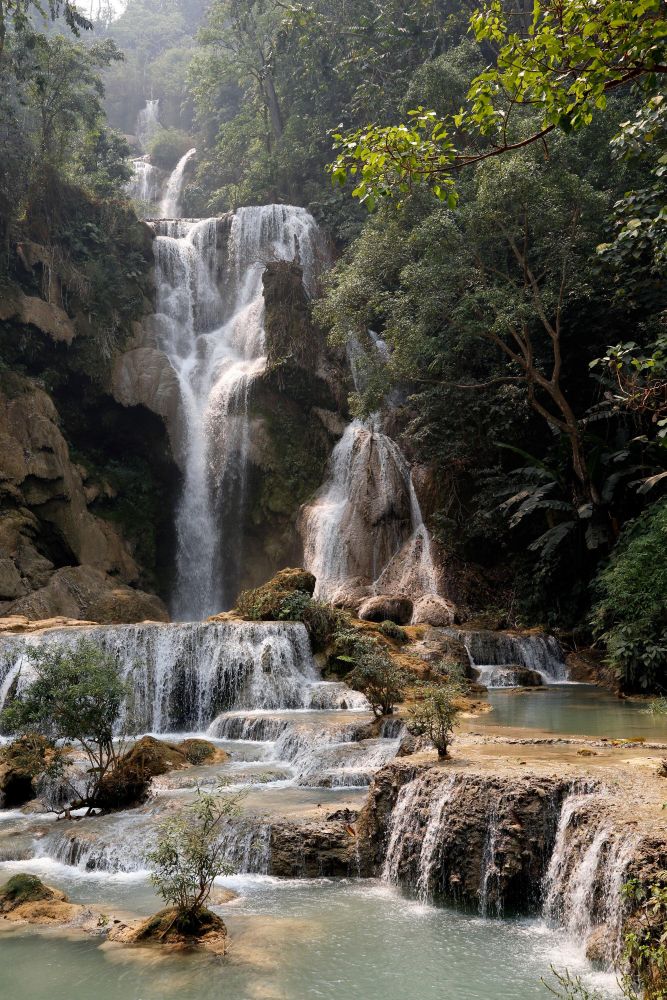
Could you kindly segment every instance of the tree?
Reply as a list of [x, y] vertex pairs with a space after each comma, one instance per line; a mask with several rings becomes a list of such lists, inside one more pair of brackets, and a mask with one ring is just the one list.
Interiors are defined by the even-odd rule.
[[31, 680], [19, 689], [16, 699], [5, 709], [0, 717], [4, 730], [14, 734], [38, 733], [52, 741], [72, 741], [81, 749], [89, 764], [85, 789], [81, 795], [72, 789], [75, 798], [70, 807], [88, 806], [88, 811], [94, 808], [102, 782], [118, 763], [119, 749], [114, 734], [127, 693], [127, 686], [121, 678], [116, 660], [84, 638], [73, 647], [59, 646], [39, 646], [29, 651]]
[[607, 565], [598, 576], [594, 586], [599, 598], [593, 610], [592, 622], [597, 636], [605, 642], [609, 661], [615, 670], [622, 687], [629, 689], [650, 689], [664, 692], [667, 685], [667, 609], [665, 601], [667, 590], [667, 569], [663, 556], [667, 542], [667, 500], [662, 500], [651, 507], [640, 517], [626, 527]]
[[353, 194], [373, 207], [379, 197], [401, 197], [417, 186], [425, 186], [452, 207], [458, 198], [453, 174], [462, 168], [543, 141], [556, 129], [571, 131], [589, 125], [596, 114], [607, 106], [607, 94], [626, 84], [640, 83], [649, 88], [667, 71], [663, 56], [667, 27], [661, 0], [550, 0], [534, 4], [532, 14], [523, 10], [507, 12], [502, 0], [491, 0], [471, 17], [470, 24], [478, 43], [491, 45], [496, 54], [495, 64], [476, 76], [468, 91], [467, 106], [454, 116], [443, 117], [421, 106], [409, 112], [410, 124], [373, 126], [333, 135], [338, 155], [332, 169], [334, 181], [344, 184], [349, 175], [357, 182]]
[[92, 29], [92, 22], [82, 15], [76, 4], [68, 0], [49, 0], [44, 4], [38, 0], [0, 0], [0, 65], [2, 59], [8, 32], [10, 28], [16, 33], [27, 32], [31, 33], [32, 20], [36, 15], [53, 21], [62, 16], [66, 24], [74, 34], [78, 35], [81, 29], [86, 30]]
[[356, 665], [345, 679], [350, 686], [363, 692], [367, 698], [376, 717], [392, 714], [396, 704], [402, 701], [410, 676], [408, 672], [396, 665], [390, 655], [380, 648], [379, 644], [370, 642], [355, 651]]
[[198, 787], [194, 802], [180, 814], [169, 818], [161, 825], [156, 848], [145, 855], [152, 868], [151, 882], [167, 905], [175, 909], [174, 926], [183, 931], [195, 930], [216, 878], [234, 871], [224, 858], [224, 844], [220, 837], [222, 828], [227, 820], [239, 813], [239, 797], [217, 795], [204, 792]]
[[408, 732], [416, 736], [426, 736], [437, 750], [439, 758], [446, 759], [449, 755], [449, 747], [452, 741], [455, 721], [459, 710], [455, 701], [461, 694], [461, 686], [453, 681], [446, 681], [440, 684], [427, 686], [423, 691], [423, 697], [409, 708]]

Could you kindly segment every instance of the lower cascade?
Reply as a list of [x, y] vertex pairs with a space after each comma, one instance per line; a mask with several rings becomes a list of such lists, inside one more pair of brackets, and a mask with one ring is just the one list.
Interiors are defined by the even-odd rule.
[[554, 637], [542, 634], [524, 635], [484, 631], [457, 632], [464, 644], [469, 658], [471, 667], [476, 673], [480, 682], [490, 688], [512, 687], [527, 684], [550, 684], [567, 682], [568, 673], [560, 645]]
[[3, 703], [14, 688], [30, 677], [29, 649], [45, 643], [72, 647], [84, 637], [116, 658], [132, 692], [120, 728], [134, 732], [203, 731], [225, 709], [245, 708], [264, 709], [299, 709], [366, 708], [366, 698], [337, 682], [322, 682], [313, 660], [307, 633], [303, 624], [274, 622], [252, 623], [220, 623], [150, 624], [74, 629], [53, 629], [39, 636], [0, 636], [0, 695]]
[[494, 775], [409, 767], [380, 772], [360, 821], [362, 863], [379, 872], [384, 881], [411, 887], [424, 902], [439, 897], [453, 899], [478, 909], [481, 915], [499, 915], [517, 908], [539, 913], [549, 926], [562, 928], [583, 946], [597, 936], [596, 955], [610, 965], [620, 956], [625, 908], [623, 888], [640, 856], [651, 857], [652, 848], [632, 826], [619, 822], [612, 812], [608, 793], [594, 782], [584, 783], [550, 778], [512, 779], [502, 780]]

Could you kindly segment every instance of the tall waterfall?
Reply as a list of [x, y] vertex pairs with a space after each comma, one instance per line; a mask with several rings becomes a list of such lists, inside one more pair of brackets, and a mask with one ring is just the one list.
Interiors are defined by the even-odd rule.
[[0, 708], [13, 687], [24, 684], [31, 676], [29, 650], [44, 643], [72, 647], [84, 636], [116, 659], [131, 691], [121, 727], [133, 732], [204, 731], [224, 709], [278, 709], [366, 707], [365, 698], [341, 684], [322, 682], [312, 657], [308, 636], [302, 623], [250, 623], [234, 622], [230, 623], [145, 624], [73, 629], [54, 629], [41, 634], [0, 636]]
[[234, 214], [226, 241], [220, 236], [222, 225], [218, 219], [165, 221], [156, 223], [155, 252], [159, 341], [178, 377], [181, 394], [181, 448], [185, 483], [177, 514], [177, 580], [173, 616], [184, 621], [199, 619], [229, 606], [236, 595], [242, 555], [242, 529], [251, 428], [248, 417], [248, 392], [253, 379], [264, 371], [266, 363], [263, 322], [262, 274], [267, 261], [300, 259], [306, 285], [312, 284], [316, 258], [317, 227], [311, 215], [302, 208], [275, 205], [240, 209]]
[[162, 219], [171, 219], [179, 217], [180, 200], [186, 166], [196, 153], [196, 148], [191, 148], [180, 158], [168, 180], [162, 200], [159, 207], [158, 216]]

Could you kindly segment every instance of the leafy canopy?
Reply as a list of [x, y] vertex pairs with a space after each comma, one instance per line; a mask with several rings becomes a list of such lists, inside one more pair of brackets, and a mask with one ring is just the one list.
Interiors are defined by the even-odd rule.
[[545, 3], [534, 2], [532, 15], [507, 13], [501, 0], [491, 0], [471, 17], [471, 28], [478, 42], [492, 46], [498, 52], [496, 63], [472, 79], [465, 106], [456, 114], [443, 117], [423, 106], [409, 112], [409, 123], [370, 127], [333, 135], [338, 156], [331, 168], [334, 181], [343, 185], [349, 176], [356, 182], [353, 194], [373, 209], [379, 197], [401, 197], [417, 186], [426, 186], [435, 196], [453, 206], [458, 198], [453, 173], [462, 167], [534, 143], [557, 128], [568, 131], [590, 125], [596, 112], [605, 108], [609, 91], [636, 80], [649, 88], [666, 69], [664, 53], [667, 25], [660, 0], [549, 0]]

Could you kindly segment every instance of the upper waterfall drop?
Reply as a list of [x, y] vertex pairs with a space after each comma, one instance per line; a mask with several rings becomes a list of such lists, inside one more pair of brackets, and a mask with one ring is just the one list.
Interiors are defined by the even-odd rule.
[[196, 148], [191, 148], [180, 158], [168, 180], [163, 197], [160, 203], [158, 214], [161, 219], [173, 219], [179, 217], [180, 201], [186, 166], [196, 154]]
[[177, 375], [180, 391], [180, 452], [185, 481], [176, 517], [177, 539], [177, 577], [172, 613], [178, 620], [198, 620], [231, 605], [236, 595], [242, 552], [243, 520], [251, 430], [248, 414], [248, 394], [252, 382], [266, 367], [262, 278], [266, 263], [272, 260], [300, 261], [306, 287], [314, 286], [318, 232], [314, 219], [305, 209], [291, 206], [271, 205], [239, 209], [230, 220], [165, 220], [156, 222], [154, 248], [156, 268], [158, 342]]
[[143, 109], [139, 112], [136, 125], [136, 135], [143, 149], [145, 150], [152, 137], [161, 126], [159, 119], [159, 99], [148, 99]]

